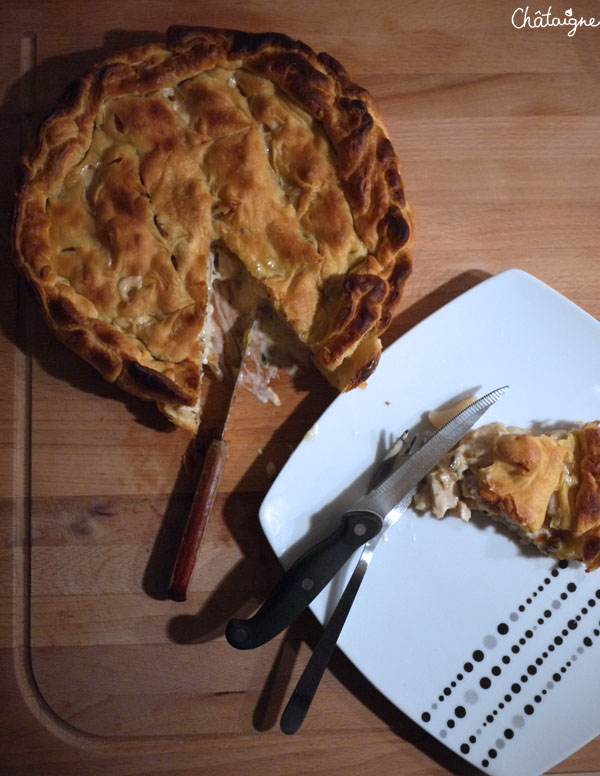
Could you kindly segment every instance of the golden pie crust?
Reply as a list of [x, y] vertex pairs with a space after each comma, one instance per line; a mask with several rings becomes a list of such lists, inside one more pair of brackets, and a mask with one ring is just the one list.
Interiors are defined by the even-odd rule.
[[424, 480], [415, 498], [415, 505], [419, 510], [432, 509], [437, 518], [451, 513], [469, 520], [472, 509], [482, 511], [517, 531], [525, 540], [534, 544], [543, 552], [560, 559], [577, 559], [584, 562], [589, 571], [600, 567], [600, 421], [594, 421], [575, 428], [542, 435], [520, 429], [508, 429], [502, 424], [489, 424], [470, 431]]
[[405, 197], [397, 158], [381, 115], [367, 91], [355, 85], [337, 61], [281, 34], [258, 34], [227, 30], [177, 27], [169, 30], [165, 41], [112, 55], [70, 86], [56, 112], [42, 125], [37, 146], [23, 162], [23, 182], [17, 195], [13, 233], [17, 262], [35, 292], [48, 323], [61, 340], [124, 390], [169, 409], [175, 422], [195, 430], [198, 415], [178, 418], [178, 406], [197, 407], [205, 348], [205, 324], [210, 301], [212, 256], [216, 245], [234, 254], [281, 318], [308, 347], [319, 370], [341, 391], [361, 385], [376, 368], [381, 352], [380, 336], [389, 324], [412, 266], [413, 218]]

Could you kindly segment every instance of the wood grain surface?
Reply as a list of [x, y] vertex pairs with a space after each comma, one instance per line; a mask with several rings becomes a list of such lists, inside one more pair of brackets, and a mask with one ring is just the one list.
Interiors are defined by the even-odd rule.
[[[321, 631], [317, 621], [307, 613], [280, 638], [256, 651], [236, 652], [222, 636], [229, 617], [248, 615], [278, 578], [281, 569], [260, 530], [256, 512], [274, 474], [336, 394], [317, 374], [282, 375], [276, 386], [282, 405], [261, 405], [246, 391], [238, 392], [227, 431], [230, 454], [185, 604], [168, 601], [165, 590], [202, 461], [202, 446], [168, 424], [153, 407], [122, 395], [53, 339], [17, 281], [11, 262], [8, 228], [19, 148], [69, 80], [107, 52], [160, 38], [170, 23], [201, 24], [286, 33], [336, 57], [379, 102], [388, 123], [417, 219], [415, 266], [401, 309], [385, 339], [387, 345], [445, 303], [490, 275], [515, 267], [527, 270], [600, 319], [600, 29], [514, 29], [510, 19], [518, 3], [462, 0], [412, 2], [340, 0], [279, 3], [272, 1], [96, 0], [86, 3], [5, 0], [0, 35], [2, 260], [0, 264], [0, 448], [3, 456], [0, 483], [0, 773], [14, 775], [243, 774], [425, 776], [477, 773], [388, 703], [338, 651], [301, 732], [291, 738], [280, 734], [278, 717]], [[554, 774], [600, 775], [600, 738], [552, 769]], [[219, 384], [210, 384], [203, 438], [209, 437], [223, 403]], [[597, 2], [577, 2], [576, 16], [600, 16]], [[30, 63], [29, 33], [35, 33], [37, 66], [33, 80]], [[558, 16], [569, 6], [553, 5]]]

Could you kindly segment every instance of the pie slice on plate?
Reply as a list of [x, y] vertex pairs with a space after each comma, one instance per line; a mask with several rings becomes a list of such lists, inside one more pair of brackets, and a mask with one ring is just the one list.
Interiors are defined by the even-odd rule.
[[60, 106], [41, 128], [37, 146], [25, 160], [14, 220], [14, 241], [17, 263], [35, 293], [48, 323], [59, 338], [118, 386], [143, 399], [155, 400], [172, 421], [195, 432], [199, 424], [201, 367], [217, 360], [215, 328], [224, 323], [215, 313], [218, 282], [227, 263], [229, 304], [239, 311], [260, 303], [276, 313], [311, 356], [316, 367], [342, 392], [362, 384], [377, 366], [381, 350], [380, 336], [389, 324], [412, 266], [413, 219], [404, 195], [398, 161], [381, 115], [367, 91], [355, 85], [337, 61], [281, 34], [255, 34], [207, 28], [171, 28], [165, 41], [107, 57], [67, 90]]
[[542, 552], [560, 559], [580, 559], [590, 571], [600, 566], [600, 421], [596, 421], [573, 428], [544, 434], [493, 423], [471, 430], [422, 482], [413, 502], [419, 511], [431, 510], [438, 519], [450, 514], [469, 520], [472, 510], [484, 512], [517, 532], [525, 541], [534, 543]]

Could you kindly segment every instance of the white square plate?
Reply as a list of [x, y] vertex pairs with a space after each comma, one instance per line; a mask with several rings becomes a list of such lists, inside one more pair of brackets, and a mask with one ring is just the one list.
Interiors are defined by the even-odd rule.
[[[581, 563], [560, 564], [523, 545], [497, 524], [476, 517], [467, 524], [453, 517], [441, 521], [409, 510], [380, 542], [339, 641], [340, 648], [388, 699], [440, 741], [482, 770], [495, 776], [535, 776], [542, 774], [600, 733], [600, 717], [595, 713], [600, 695], [600, 571], [586, 574]], [[511, 389], [486, 414], [479, 424], [500, 421], [511, 425], [556, 427], [600, 418], [600, 323], [558, 293], [523, 271], [510, 270], [481, 283], [425, 320], [389, 347], [365, 390], [355, 390], [336, 399], [289, 459], [262, 504], [259, 518], [266, 537], [286, 568], [304, 548], [331, 531], [342, 513], [366, 489], [370, 474], [391, 443], [406, 429], [416, 425], [424, 413], [464, 394], [481, 394], [508, 383]], [[311, 606], [319, 621], [326, 622], [358, 558], [358, 552]]]

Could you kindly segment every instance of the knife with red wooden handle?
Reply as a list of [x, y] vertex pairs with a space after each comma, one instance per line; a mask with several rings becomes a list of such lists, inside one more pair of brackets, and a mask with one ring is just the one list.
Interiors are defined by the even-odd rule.
[[207, 450], [202, 469], [176, 559], [167, 594], [172, 600], [182, 602], [187, 599], [187, 592], [201, 543], [215, 499], [228, 456], [228, 444], [223, 438], [236, 393], [241, 380], [243, 364], [253, 329], [253, 322], [246, 329], [240, 348], [238, 368], [222, 423], [220, 434], [212, 440]]
[[176, 560], [168, 591], [169, 597], [175, 601], [181, 602], [186, 600], [190, 580], [194, 569], [199, 549], [218, 490], [219, 484], [228, 456], [228, 443], [221, 438], [213, 440], [208, 448]]

